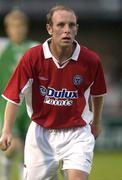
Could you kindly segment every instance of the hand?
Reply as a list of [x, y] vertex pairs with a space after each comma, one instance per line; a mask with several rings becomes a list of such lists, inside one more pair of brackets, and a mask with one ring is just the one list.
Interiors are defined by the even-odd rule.
[[10, 133], [6, 133], [4, 132], [0, 138], [0, 148], [2, 151], [6, 151], [9, 147], [11, 144], [12, 138], [12, 134]]
[[96, 139], [99, 135], [101, 133], [101, 129], [102, 129], [100, 124], [90, 124], [91, 128], [91, 131], [95, 138]]

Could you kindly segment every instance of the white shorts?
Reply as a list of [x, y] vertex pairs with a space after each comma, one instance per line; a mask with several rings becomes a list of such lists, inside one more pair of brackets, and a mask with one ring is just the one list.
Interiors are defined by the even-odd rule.
[[63, 130], [52, 130], [46, 129], [40, 126], [34, 122], [33, 121], [30, 125], [26, 138], [25, 147], [25, 152], [24, 156], [25, 160], [24, 171], [24, 179], [29, 180], [45, 180], [56, 179], [56, 172], [58, 168], [59, 162], [61, 159], [63, 162], [62, 170], [71, 169], [75, 169], [90, 173], [92, 163], [93, 153], [94, 146], [95, 142], [94, 136], [92, 135], [90, 126], [88, 124], [84, 127], [75, 128]]

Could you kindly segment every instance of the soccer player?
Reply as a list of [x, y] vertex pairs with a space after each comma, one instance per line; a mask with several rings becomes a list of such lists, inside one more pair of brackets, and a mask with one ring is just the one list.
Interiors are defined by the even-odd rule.
[[[29, 40], [27, 39], [28, 29], [28, 17], [21, 11], [17, 9], [11, 11], [5, 16], [4, 21], [5, 28], [8, 38], [4, 39], [3, 37], [2, 39], [0, 47], [0, 94], [1, 94], [7, 82], [14, 70], [20, 58], [26, 50], [35, 45], [37, 45], [36, 41]], [[0, 153], [1, 157], [0, 158], [0, 169], [4, 169], [5, 173], [1, 172], [1, 178], [10, 179], [10, 172], [12, 165], [14, 162], [15, 156], [18, 156], [18, 154], [23, 154], [23, 143], [25, 136], [29, 123], [29, 119], [26, 113], [25, 112], [25, 105], [23, 104], [19, 113], [17, 117], [17, 120], [14, 126], [14, 130], [13, 131], [14, 137], [12, 145], [5, 153], [5, 155]], [[4, 115], [5, 102], [1, 96], [0, 99], [0, 131], [2, 128], [2, 126]], [[19, 166], [18, 172], [21, 172]], [[1, 160], [4, 159], [3, 161]]]
[[[101, 63], [98, 55], [89, 49], [78, 43], [75, 39], [78, 30], [77, 17], [75, 13], [72, 9], [60, 5], [52, 8], [47, 15], [47, 31], [51, 37], [44, 42], [43, 45], [39, 45], [26, 51], [21, 60], [2, 95], [7, 101], [5, 112], [4, 124], [0, 141], [0, 147], [3, 151], [8, 149], [11, 144], [12, 138], [12, 129], [16, 116], [17, 111], [22, 102], [25, 97], [28, 114], [32, 121], [28, 130], [25, 143], [24, 163], [24, 176], [26, 180], [43, 180], [56, 179], [56, 173], [60, 160], [63, 161], [62, 169], [65, 175], [68, 180], [88, 180], [88, 175], [91, 169], [95, 139], [99, 134], [101, 130], [101, 119], [104, 95], [106, 92], [106, 87]], [[91, 95], [92, 107], [92, 112], [89, 108], [89, 98]], [[92, 133], [90, 123], [94, 128], [94, 136]]]

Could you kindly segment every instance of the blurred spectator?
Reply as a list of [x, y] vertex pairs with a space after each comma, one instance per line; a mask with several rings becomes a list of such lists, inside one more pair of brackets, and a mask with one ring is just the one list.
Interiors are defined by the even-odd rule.
[[[4, 19], [5, 30], [7, 34], [8, 38], [8, 39], [1, 38], [0, 45], [0, 94], [1, 94], [6, 84], [17, 64], [20, 58], [25, 51], [31, 47], [37, 44], [39, 44], [39, 42], [31, 41], [32, 40], [27, 40], [28, 26], [28, 18], [22, 11], [15, 9], [17, 10], [13, 10], [6, 15]], [[24, 141], [26, 131], [29, 124], [29, 120], [25, 110], [25, 104], [23, 104], [19, 113], [18, 118], [15, 125], [13, 135], [14, 133], [14, 138], [13, 142], [12, 147], [7, 150], [4, 155], [0, 153], [0, 164], [1, 162], [0, 168], [1, 172], [0, 173], [0, 179], [3, 180], [10, 180], [10, 174], [12, 165], [14, 162], [15, 156], [20, 158], [19, 159], [18, 168], [19, 179], [21, 179], [21, 174], [20, 165], [22, 164], [23, 144], [23, 139]], [[0, 130], [1, 130], [4, 114], [5, 100], [3, 100], [0, 96]], [[4, 171], [1, 170], [3, 169]]]

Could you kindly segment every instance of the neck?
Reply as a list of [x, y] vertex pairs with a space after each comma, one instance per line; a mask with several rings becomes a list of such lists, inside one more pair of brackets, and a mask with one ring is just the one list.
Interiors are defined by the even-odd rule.
[[52, 41], [49, 46], [50, 48], [50, 50], [52, 54], [59, 62], [60, 63], [61, 63], [71, 57], [73, 52], [75, 48], [75, 44], [72, 44], [72, 46], [66, 47], [59, 47], [55, 46], [55, 45]]

